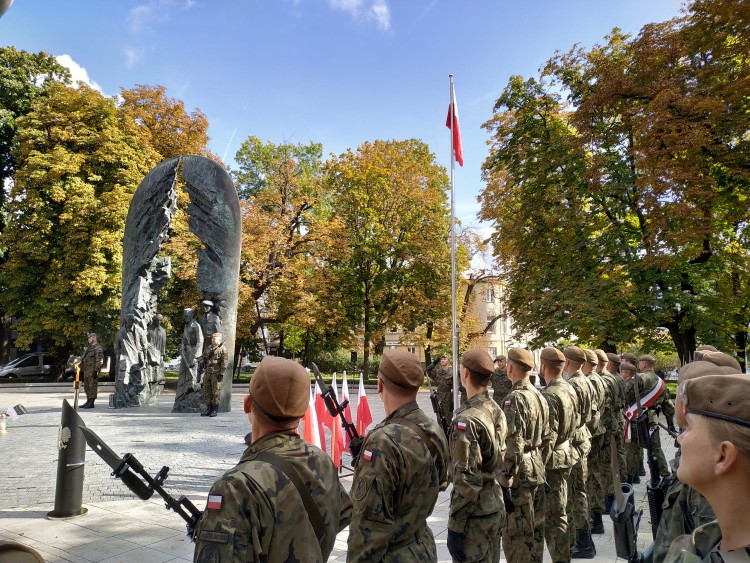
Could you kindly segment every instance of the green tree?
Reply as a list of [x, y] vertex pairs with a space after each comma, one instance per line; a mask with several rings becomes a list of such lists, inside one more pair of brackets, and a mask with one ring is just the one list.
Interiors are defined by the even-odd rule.
[[339, 303], [351, 331], [362, 335], [364, 347], [364, 371], [367, 376], [371, 343], [379, 341], [389, 325], [399, 325], [412, 332], [418, 326], [450, 314], [449, 215], [446, 203], [449, 184], [445, 169], [436, 163], [434, 156], [423, 142], [413, 139], [402, 141], [378, 141], [364, 143], [358, 149], [330, 159], [326, 166], [325, 185], [330, 196], [331, 208], [344, 226], [339, 242], [341, 253], [328, 259], [332, 293], [330, 297]]

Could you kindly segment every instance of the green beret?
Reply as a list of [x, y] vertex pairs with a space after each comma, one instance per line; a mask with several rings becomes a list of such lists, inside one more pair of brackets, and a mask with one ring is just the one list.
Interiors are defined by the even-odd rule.
[[420, 363], [414, 354], [401, 350], [385, 350], [382, 357], [378, 368], [379, 372], [386, 380], [400, 387], [411, 389], [418, 389], [422, 384], [424, 380], [424, 372]]
[[461, 357], [461, 364], [471, 371], [480, 375], [484, 375], [488, 376], [494, 374], [494, 366], [491, 358], [485, 350], [481, 349], [473, 349], [464, 352]]
[[750, 428], [750, 378], [741, 374], [731, 374], [727, 375], [710, 375], [681, 382], [678, 388], [682, 402], [687, 408], [687, 412], [715, 418]]
[[540, 356], [542, 360], [554, 364], [560, 364], [565, 362], [565, 356], [561, 351], [554, 347], [545, 347], [542, 351]]
[[271, 418], [282, 422], [301, 417], [305, 414], [310, 398], [310, 376], [303, 366], [296, 362], [284, 358], [272, 356], [266, 356], [259, 364], [252, 377], [249, 386], [249, 391], [254, 403]]
[[534, 368], [534, 360], [532, 355], [527, 349], [519, 348], [512, 348], [508, 350], [508, 359], [514, 362], [519, 365], [525, 366], [530, 370]]
[[563, 352], [564, 356], [568, 359], [575, 362], [582, 363], [586, 362], [586, 357], [583, 351], [579, 347], [575, 346], [567, 346]]

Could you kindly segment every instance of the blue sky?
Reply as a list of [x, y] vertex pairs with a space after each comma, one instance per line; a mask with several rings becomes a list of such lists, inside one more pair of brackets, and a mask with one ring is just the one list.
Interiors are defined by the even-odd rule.
[[576, 43], [588, 47], [600, 41], [614, 26], [635, 34], [646, 23], [666, 20], [679, 15], [679, 0], [103, 0], [17, 0], [0, 20], [0, 45], [31, 51], [44, 51], [59, 56], [109, 96], [137, 84], [164, 85], [169, 96], [182, 99], [188, 109], [200, 108], [209, 118], [212, 150], [230, 164], [240, 143], [250, 135], [276, 142], [322, 142], [325, 154], [340, 153], [369, 140], [419, 138], [425, 141], [443, 165], [450, 167], [450, 138], [445, 123], [449, 94], [449, 74], [454, 73], [466, 164], [456, 168], [457, 215], [465, 225], [478, 225], [476, 197], [482, 188], [480, 167], [487, 154], [487, 135], [480, 127], [492, 114], [492, 106], [513, 73], [529, 77], [557, 50], [567, 50]]

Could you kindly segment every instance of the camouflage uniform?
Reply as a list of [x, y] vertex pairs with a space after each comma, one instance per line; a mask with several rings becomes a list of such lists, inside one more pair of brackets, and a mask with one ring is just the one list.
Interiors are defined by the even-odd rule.
[[578, 402], [578, 411], [580, 418], [580, 426], [574, 437], [574, 446], [578, 452], [580, 461], [574, 464], [571, 470], [570, 479], [568, 483], [568, 498], [567, 511], [570, 534], [571, 547], [575, 541], [576, 530], [584, 530], [589, 528], [589, 513], [588, 500], [586, 492], [586, 481], [588, 474], [587, 457], [591, 448], [589, 422], [592, 415], [591, 404], [593, 391], [586, 377], [580, 369], [569, 376], [568, 382], [573, 388], [576, 394]]
[[491, 376], [491, 383], [493, 391], [492, 397], [497, 404], [502, 405], [503, 401], [510, 391], [513, 385], [509, 378], [508, 379], [507, 371], [503, 370], [496, 370]]
[[103, 350], [101, 346], [98, 344], [89, 345], [85, 351], [80, 361], [82, 372], [83, 370], [84, 388], [87, 399], [94, 400], [97, 398], [98, 386], [98, 377], [103, 361]]
[[578, 402], [574, 389], [561, 377], [556, 377], [542, 389], [542, 396], [546, 399], [549, 409], [549, 441], [543, 454], [546, 470], [546, 480], [550, 490], [546, 493], [545, 539], [550, 556], [555, 563], [569, 561], [571, 553], [567, 512], [568, 481], [572, 467], [580, 458], [573, 445], [574, 436], [580, 425], [580, 416], [578, 412]]
[[497, 481], [503, 461], [507, 428], [505, 416], [486, 391], [472, 397], [456, 411], [451, 436], [451, 474], [453, 483], [448, 529], [464, 536], [463, 545], [466, 561], [498, 562], [500, 558], [500, 536], [506, 517], [501, 488]]
[[[723, 563], [725, 560], [719, 552], [722, 536], [717, 520], [697, 528], [691, 535], [685, 535], [678, 538], [673, 542], [663, 563]], [[750, 551], [750, 545], [732, 551], [736, 559], [726, 559], [726, 561], [739, 561], [746, 560]]]
[[[196, 541], [194, 561], [200, 563], [227, 561], [245, 562], [250, 561], [279, 562], [288, 561], [325, 562], [333, 549], [336, 536], [351, 520], [351, 501], [339, 481], [331, 459], [318, 448], [302, 440], [293, 430], [269, 433], [246, 449], [238, 465], [226, 473], [212, 485], [209, 495], [213, 501], [218, 499], [219, 507], [206, 510], [199, 522], [194, 537]], [[319, 543], [298, 490], [282, 471], [268, 462], [253, 459], [258, 453], [268, 451], [294, 465], [320, 511], [326, 531], [324, 541]]]
[[603, 478], [602, 474], [606, 467], [602, 467], [601, 451], [609, 452], [609, 448], [604, 447], [607, 419], [608, 415], [607, 408], [609, 400], [607, 394], [608, 390], [604, 381], [593, 369], [587, 376], [589, 382], [594, 392], [592, 396], [592, 419], [589, 427], [592, 435], [591, 446], [587, 461], [588, 475], [586, 482], [587, 497], [590, 511], [603, 512], [604, 504]]
[[[368, 433], [363, 445], [353, 480], [352, 493], [354, 512], [349, 531], [347, 561], [437, 561], [436, 548], [433, 535], [427, 524], [427, 519], [433, 511], [439, 492], [447, 487], [448, 450], [444, 434], [435, 421], [430, 419], [413, 401], [400, 407]], [[406, 424], [417, 424], [429, 440], [429, 447], [421, 435]], [[405, 418], [409, 423], [398, 421]], [[431, 449], [436, 451], [434, 458]]]
[[526, 377], [514, 384], [509, 394], [502, 404], [508, 422], [507, 444], [504, 466], [500, 481], [503, 486], [511, 486], [515, 510], [512, 515], [508, 515], [503, 531], [503, 549], [508, 563], [524, 563], [541, 562], [543, 556], [545, 496], [544, 492], [545, 472], [542, 451], [549, 437], [548, 428], [548, 404]]
[[610, 449], [609, 444], [610, 439], [614, 436], [620, 468], [620, 482], [626, 481], [627, 476], [625, 472], [624, 427], [624, 385], [619, 384], [622, 380], [619, 375], [610, 373], [605, 367], [599, 374], [607, 386], [607, 396], [610, 400], [607, 420], [605, 424], [606, 432], [600, 462], [604, 470], [602, 474], [605, 494], [614, 494], [614, 484], [612, 478]]
[[[437, 393], [443, 415], [448, 423], [452, 422], [453, 414], [453, 381], [452, 366], [448, 366], [447, 370], [439, 363], [428, 370], [428, 374], [435, 383], [437, 389]], [[461, 401], [462, 405], [465, 400], [465, 389], [460, 385]]]
[[[668, 422], [673, 425], [674, 407], [670, 399], [667, 387], [648, 408], [648, 416], [650, 432], [650, 446], [657, 462], [659, 476], [666, 476], [670, 474], [664, 453], [662, 449], [658, 424], [658, 413], [663, 410]], [[637, 373], [634, 379], [638, 380], [639, 395], [641, 399], [659, 384], [660, 378], [652, 371]], [[627, 388], [626, 402], [629, 406], [636, 403], [635, 391], [632, 385]], [[633, 435], [630, 442], [637, 441], [637, 437]], [[632, 460], [628, 467], [631, 468]], [[638, 455], [643, 455], [640, 451]]]
[[203, 386], [204, 401], [207, 406], [218, 407], [220, 399], [221, 380], [228, 365], [228, 354], [225, 345], [221, 344], [214, 349], [211, 345], [203, 352], [204, 369]]

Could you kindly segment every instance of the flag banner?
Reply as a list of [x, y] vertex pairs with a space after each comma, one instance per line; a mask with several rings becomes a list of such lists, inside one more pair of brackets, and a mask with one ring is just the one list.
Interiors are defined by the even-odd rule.
[[363, 375], [360, 373], [358, 396], [356, 428], [357, 432], [360, 436], [366, 436], [367, 428], [372, 422], [372, 417], [363, 380]]
[[315, 388], [315, 410], [318, 423], [320, 446], [322, 450], [327, 452], [325, 432], [324, 427], [327, 426], [330, 428], [331, 424], [330, 425], [331, 416], [326, 407], [322, 394], [322, 393], [316, 381]]
[[452, 80], [451, 79], [450, 100], [446, 122], [446, 126], [452, 131], [452, 142], [453, 152], [452, 156], [459, 165], [463, 167], [463, 156], [461, 139], [459, 123], [457, 103], [455, 97], [455, 93]]
[[318, 422], [315, 404], [315, 388], [312, 388], [310, 394], [310, 398], [307, 410], [303, 418], [303, 439], [308, 442], [322, 449], [324, 446], [321, 442], [321, 436], [320, 432], [322, 429]]

